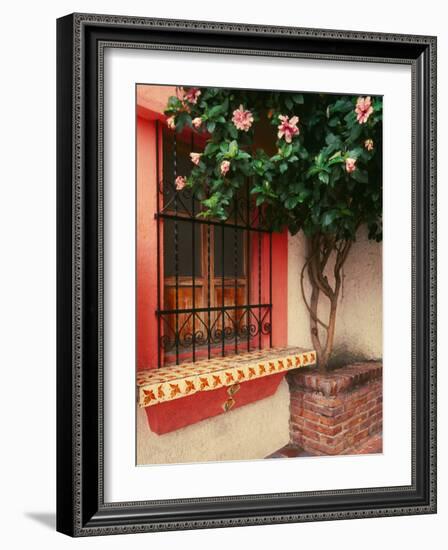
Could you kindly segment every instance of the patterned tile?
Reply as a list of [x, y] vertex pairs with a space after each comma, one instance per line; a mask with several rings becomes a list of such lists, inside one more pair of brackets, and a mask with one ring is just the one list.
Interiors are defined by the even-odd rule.
[[310, 366], [316, 364], [316, 355], [314, 350], [307, 351], [296, 347], [285, 347], [254, 351], [238, 355], [226, 357], [218, 360], [214, 359], [182, 364], [175, 367], [166, 367], [137, 372], [138, 402], [140, 407], [146, 407], [191, 395], [199, 391], [208, 391], [235, 384], [306, 366]]

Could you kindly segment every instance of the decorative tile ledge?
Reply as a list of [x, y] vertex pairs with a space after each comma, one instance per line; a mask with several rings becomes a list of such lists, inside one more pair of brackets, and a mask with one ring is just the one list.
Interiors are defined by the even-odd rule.
[[140, 407], [146, 407], [192, 395], [198, 392], [214, 390], [224, 387], [229, 387], [229, 391], [237, 392], [240, 384], [247, 381], [304, 367], [315, 365], [316, 361], [316, 355], [314, 350], [307, 351], [297, 347], [285, 347], [260, 350], [238, 355], [201, 361], [156, 369], [145, 370], [137, 372], [138, 403]]

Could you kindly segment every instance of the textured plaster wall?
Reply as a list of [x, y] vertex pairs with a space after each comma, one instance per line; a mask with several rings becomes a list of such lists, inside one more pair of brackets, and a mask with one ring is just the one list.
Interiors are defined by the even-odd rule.
[[[341, 362], [352, 359], [380, 359], [382, 355], [382, 245], [368, 240], [365, 228], [360, 228], [357, 240], [352, 247], [343, 271], [343, 284], [338, 307], [335, 336], [334, 361]], [[303, 234], [299, 234], [293, 237], [289, 236], [288, 247], [288, 345], [312, 346], [309, 329], [309, 316], [300, 292], [300, 273], [305, 260], [305, 245]], [[322, 296], [320, 314], [325, 321], [328, 300]], [[305, 274], [305, 288], [309, 297], [309, 288]]]
[[150, 431], [144, 409], [137, 409], [137, 464], [175, 463], [254, 459], [261, 459], [287, 444], [289, 440], [289, 387], [284, 379], [275, 394], [262, 400], [166, 434], [158, 435]]

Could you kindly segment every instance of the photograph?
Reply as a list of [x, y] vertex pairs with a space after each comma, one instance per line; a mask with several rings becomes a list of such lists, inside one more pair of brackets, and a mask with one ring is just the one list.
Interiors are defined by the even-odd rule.
[[161, 85], [140, 82], [135, 85], [136, 165], [136, 268], [136, 465], [356, 455], [382, 453], [382, 341], [383, 97], [361, 89], [350, 94], [237, 88], [202, 87], [184, 83]]

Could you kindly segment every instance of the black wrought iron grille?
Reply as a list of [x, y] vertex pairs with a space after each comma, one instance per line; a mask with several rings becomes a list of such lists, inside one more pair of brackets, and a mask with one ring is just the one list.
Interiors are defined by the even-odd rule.
[[193, 132], [188, 138], [168, 129], [156, 122], [157, 137], [157, 257], [158, 287], [157, 308], [159, 349], [158, 354], [158, 366], [240, 353], [272, 345], [272, 234], [260, 209], [255, 207], [247, 185], [239, 193], [232, 204], [227, 222], [197, 217], [202, 206], [189, 189], [176, 190], [175, 180], [178, 175], [188, 176], [192, 167], [189, 152], [196, 151]]

